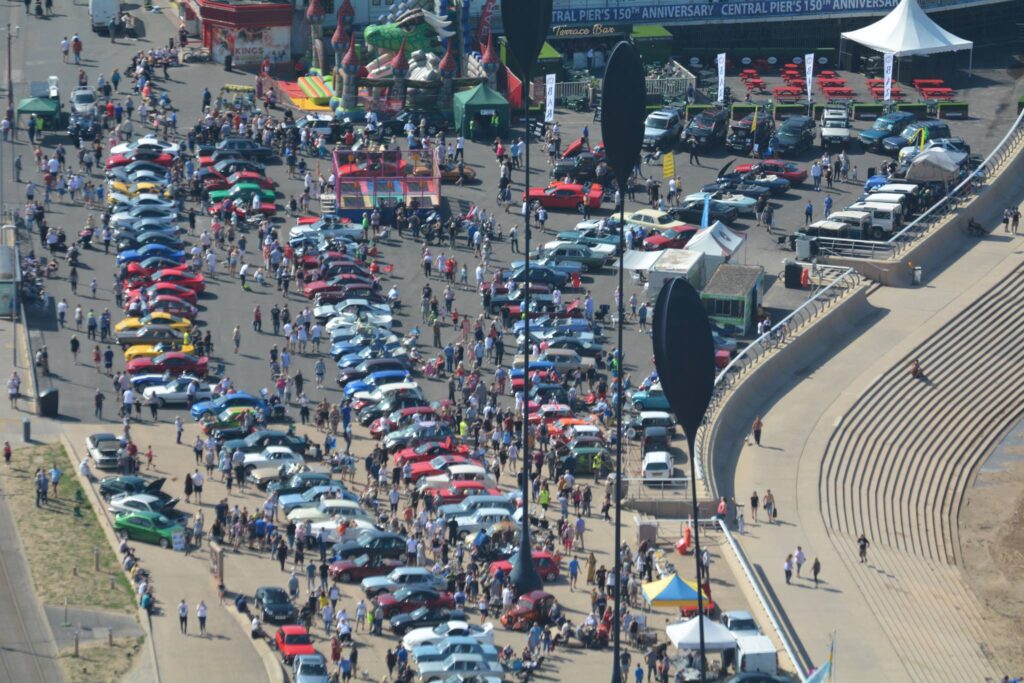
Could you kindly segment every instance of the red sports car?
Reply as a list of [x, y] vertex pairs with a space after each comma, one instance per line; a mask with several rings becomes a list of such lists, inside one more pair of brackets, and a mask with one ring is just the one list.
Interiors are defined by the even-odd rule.
[[807, 170], [795, 163], [776, 160], [765, 160], [763, 161], [735, 166], [735, 172], [744, 173], [754, 171], [768, 175], [774, 175], [788, 180], [792, 183], [798, 183], [802, 182], [806, 179], [808, 174]]
[[165, 269], [154, 272], [149, 278], [151, 283], [172, 283], [192, 290], [197, 294], [202, 294], [205, 290], [205, 280], [203, 274], [194, 274], [186, 270]]
[[417, 462], [411, 465], [411, 477], [413, 482], [417, 482], [424, 477], [435, 476], [444, 474], [451, 465], [468, 463], [469, 459], [466, 456], [446, 454], [437, 456], [429, 461], [423, 461]]
[[171, 282], [157, 282], [147, 287], [138, 286], [131, 288], [126, 288], [125, 295], [125, 305], [126, 307], [139, 298], [144, 290], [148, 301], [160, 295], [173, 296], [185, 301], [194, 306], [196, 303], [197, 295], [194, 290]]
[[147, 307], [149, 312], [160, 311], [194, 320], [198, 314], [198, 310], [196, 306], [176, 296], [168, 294], [160, 294], [149, 301]]
[[470, 495], [502, 495], [502, 491], [497, 488], [486, 486], [485, 482], [465, 480], [453, 482], [444, 488], [428, 488], [423, 491], [423, 496], [433, 496], [439, 499], [439, 505], [460, 503]]
[[311, 299], [319, 294], [341, 290], [350, 285], [359, 284], [368, 285], [372, 286], [373, 283], [371, 279], [354, 273], [344, 273], [335, 276], [328, 280], [318, 280], [311, 282], [304, 287], [303, 292], [306, 297]]
[[113, 154], [107, 158], [105, 166], [108, 169], [126, 165], [134, 161], [145, 161], [157, 164], [164, 167], [170, 167], [174, 161], [174, 156], [168, 153], [154, 150], [139, 148], [119, 154]]
[[287, 664], [291, 664], [294, 657], [301, 655], [308, 655], [317, 654], [312, 640], [306, 628], [300, 625], [285, 625], [278, 630], [275, 636], [275, 644], [283, 659]]
[[332, 563], [329, 567], [328, 573], [331, 580], [344, 583], [359, 583], [363, 578], [386, 575], [393, 569], [404, 565], [403, 561], [377, 556], [363, 555], [353, 559], [339, 560]]
[[132, 261], [127, 266], [127, 274], [129, 278], [140, 277], [149, 278], [157, 272], [162, 272], [179, 271], [187, 274], [191, 274], [188, 265], [184, 263], [174, 266], [166, 266], [150, 268], [146, 268], [139, 263]]
[[200, 377], [205, 377], [208, 365], [208, 357], [200, 357], [180, 352], [168, 352], [154, 357], [137, 358], [127, 362], [126, 371], [131, 375], [146, 373], [169, 373], [176, 376], [187, 373]]
[[445, 442], [428, 442], [412, 448], [401, 449], [394, 454], [395, 465], [402, 466], [407, 462], [414, 464], [429, 461], [439, 456], [450, 455], [468, 456], [469, 450], [468, 445], [456, 445]]
[[390, 618], [396, 614], [407, 613], [424, 606], [431, 608], [455, 608], [454, 596], [447, 592], [439, 592], [427, 587], [422, 587], [411, 585], [403, 587], [394, 593], [381, 593], [375, 599], [383, 610], [385, 618]]
[[599, 161], [605, 158], [605, 149], [603, 143], [599, 143], [595, 146], [591, 148], [588, 143], [584, 138], [580, 137], [570, 143], [562, 152], [561, 158], [565, 159], [573, 157], [585, 151], [590, 151]]
[[[546, 582], [557, 580], [560, 574], [560, 557], [545, 551], [533, 551], [532, 556], [534, 564], [542, 579]], [[507, 560], [501, 560], [492, 562], [489, 567], [489, 575], [493, 576], [499, 569], [503, 570], [507, 577], [512, 568], [513, 564], [512, 557]]]
[[[589, 186], [589, 191], [585, 192], [583, 185], [555, 181], [543, 188], [534, 187], [529, 189], [529, 199], [531, 203], [535, 201], [539, 202], [542, 207], [549, 209], [568, 209], [582, 212], [585, 201], [590, 209], [600, 209], [603, 198], [603, 189], [600, 184], [594, 183]], [[527, 198], [524, 192], [523, 200]]]
[[653, 251], [667, 249], [671, 248], [678, 249], [684, 248], [688, 242], [699, 229], [697, 226], [687, 225], [669, 228], [659, 233], [655, 233], [644, 239], [643, 244], [643, 249], [647, 251]]
[[[238, 204], [233, 204], [231, 210], [241, 218], [244, 219], [253, 213], [251, 204], [246, 202]], [[277, 210], [277, 205], [273, 202], [267, 201], [262, 203], [258, 213], [268, 216], [276, 214]], [[209, 211], [210, 215], [216, 215], [220, 213], [221, 207], [227, 199], [216, 203], [210, 206]]]
[[262, 172], [252, 171], [238, 171], [226, 177], [219, 175], [208, 178], [204, 183], [204, 191], [208, 192], [227, 189], [240, 182], [246, 182], [257, 183], [262, 189], [276, 189], [277, 183], [273, 180], [265, 176]]

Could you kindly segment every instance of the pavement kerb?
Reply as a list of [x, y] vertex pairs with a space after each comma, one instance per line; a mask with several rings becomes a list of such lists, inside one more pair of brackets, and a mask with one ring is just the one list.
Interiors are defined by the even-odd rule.
[[[267, 680], [273, 683], [287, 683], [289, 678], [286, 672], [284, 663], [271, 646], [268, 638], [253, 641], [253, 646], [260, 655], [267, 674]], [[228, 606], [227, 611], [235, 620], [246, 634], [250, 634], [251, 624], [251, 619], [237, 610], [232, 606]], [[261, 623], [261, 627], [266, 632], [265, 626]]]
[[[120, 543], [113, 529], [111, 516], [101, 496], [93, 483], [85, 479], [79, 472], [79, 467], [81, 460], [76, 449], [66, 434], [61, 434], [60, 440], [73, 467], [74, 475], [87, 493], [91, 503], [98, 516], [102, 515], [107, 523], [101, 525], [104, 534], [115, 553], [115, 557], [120, 560], [118, 553]], [[155, 682], [160, 683], [161, 679], [151, 619], [150, 615], [136, 602], [136, 615], [145, 632]]]

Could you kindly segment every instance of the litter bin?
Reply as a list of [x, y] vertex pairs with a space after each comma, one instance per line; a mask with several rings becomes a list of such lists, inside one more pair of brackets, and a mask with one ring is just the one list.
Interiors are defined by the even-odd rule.
[[913, 267], [912, 280], [912, 284], [915, 286], [920, 286], [922, 283], [922, 267], [918, 266]]
[[40, 393], [38, 399], [38, 411], [41, 416], [53, 418], [57, 417], [59, 413], [59, 390], [51, 388]]
[[802, 289], [801, 280], [803, 268], [799, 263], [788, 261], [785, 263], [784, 276], [784, 284], [785, 288], [794, 289]]

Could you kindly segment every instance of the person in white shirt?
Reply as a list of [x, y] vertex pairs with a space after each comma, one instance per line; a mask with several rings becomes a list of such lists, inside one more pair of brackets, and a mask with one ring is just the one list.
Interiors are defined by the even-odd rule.
[[197, 618], [199, 623], [200, 631], [200, 635], [203, 636], [207, 635], [206, 630], [207, 608], [204, 601], [201, 600], [196, 609]]

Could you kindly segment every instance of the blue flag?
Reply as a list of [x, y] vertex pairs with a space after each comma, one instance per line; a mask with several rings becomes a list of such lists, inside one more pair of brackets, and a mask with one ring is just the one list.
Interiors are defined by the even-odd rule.
[[701, 221], [701, 227], [704, 228], [708, 227], [709, 223], [710, 213], [710, 204], [711, 198], [709, 193], [705, 194], [703, 211]]

